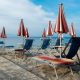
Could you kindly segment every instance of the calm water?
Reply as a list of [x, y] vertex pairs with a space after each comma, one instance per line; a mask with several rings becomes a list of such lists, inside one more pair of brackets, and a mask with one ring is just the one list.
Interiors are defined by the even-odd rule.
[[[23, 38], [19, 37], [9, 37], [5, 39], [5, 44], [6, 46], [11, 45], [15, 46], [16, 49], [19, 45], [19, 43], [23, 43]], [[39, 37], [32, 37], [34, 40], [34, 44], [33, 42], [34, 47], [40, 46], [41, 42], [41, 38]], [[69, 37], [65, 37], [64, 39], [63, 37], [63, 42], [61, 43], [66, 44], [64, 43], [68, 42], [69, 38], [70, 39]], [[52, 40], [52, 45], [54, 45], [56, 41], [56, 37], [53, 37]]]

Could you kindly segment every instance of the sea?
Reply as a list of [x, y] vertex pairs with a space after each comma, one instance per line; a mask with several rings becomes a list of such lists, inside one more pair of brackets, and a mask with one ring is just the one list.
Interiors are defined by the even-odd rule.
[[[3, 40], [5, 42], [5, 46], [14, 46], [14, 48], [18, 48], [24, 41], [24, 44], [26, 39], [22, 40], [24, 39], [21, 37], [8, 37], [4, 39], [0, 39], [1, 42]], [[37, 47], [41, 45], [41, 37], [29, 37], [33, 39], [34, 39], [33, 46], [34, 47], [36, 48]], [[66, 45], [64, 44], [67, 43], [69, 41], [70, 37], [64, 37], [62, 41], [62, 44]], [[51, 37], [52, 41], [52, 45], [56, 45], [55, 44], [57, 37]], [[1, 46], [1, 45], [0, 44], [0, 46]]]

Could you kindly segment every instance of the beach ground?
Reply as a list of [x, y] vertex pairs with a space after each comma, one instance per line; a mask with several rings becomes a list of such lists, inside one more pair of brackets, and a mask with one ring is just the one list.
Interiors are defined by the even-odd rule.
[[[34, 58], [30, 57], [27, 57], [25, 61], [22, 57], [18, 56], [15, 58], [14, 51], [12, 51], [6, 54], [1, 54], [0, 59], [0, 80], [57, 80], [56, 77], [54, 70], [54, 68], [43, 62], [37, 61], [32, 59]], [[68, 67], [64, 66], [63, 65], [56, 68], [59, 78], [59, 80], [80, 80], [80, 65], [79, 64], [72, 66], [73, 74], [72, 76], [72, 73], [70, 71], [70, 69]], [[78, 54], [80, 51], [79, 49]], [[76, 58], [77, 57], [73, 58], [76, 59]]]

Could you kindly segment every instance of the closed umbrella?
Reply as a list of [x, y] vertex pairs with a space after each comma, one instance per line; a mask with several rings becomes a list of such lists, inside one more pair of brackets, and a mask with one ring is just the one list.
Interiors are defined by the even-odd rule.
[[54, 30], [54, 32], [59, 34], [60, 36], [60, 45], [61, 47], [61, 43], [62, 35], [63, 33], [67, 33], [69, 31], [68, 28], [66, 20], [64, 14], [63, 10], [63, 6], [64, 5], [60, 4], [59, 11], [57, 19]]
[[72, 22], [70, 29], [70, 33], [71, 37], [76, 37], [76, 35], [74, 29], [73, 24]]
[[47, 34], [48, 36], [52, 36], [53, 34], [51, 21], [49, 21], [48, 29], [47, 30]]
[[21, 19], [20, 25], [18, 31], [18, 36], [23, 36], [24, 37], [26, 35], [25, 31], [24, 22], [23, 24], [23, 19]]
[[42, 33], [42, 37], [45, 38], [46, 38], [46, 32], [45, 27]]
[[5, 30], [5, 27], [3, 27], [1, 34], [1, 36], [0, 37], [3, 38], [4, 43], [3, 46], [4, 48], [5, 46], [5, 38], [7, 38]]
[[25, 30], [26, 34], [25, 37], [28, 38], [29, 36], [28, 29], [27, 26]]
[[23, 46], [24, 44], [24, 38], [26, 35], [25, 27], [24, 26], [23, 19], [21, 19], [20, 25], [18, 31], [18, 36], [21, 36], [23, 39]]

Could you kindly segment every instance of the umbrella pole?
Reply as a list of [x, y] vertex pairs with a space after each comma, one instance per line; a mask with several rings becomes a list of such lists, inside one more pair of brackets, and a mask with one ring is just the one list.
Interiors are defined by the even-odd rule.
[[60, 57], [61, 59], [62, 48], [62, 44], [61, 46], [62, 43], [62, 39], [61, 41], [62, 37], [62, 34], [60, 34]]
[[3, 46], [3, 50], [5, 50], [5, 38], [3, 38], [3, 44], [4, 42]]
[[52, 47], [52, 37], [50, 35], [50, 47]]
[[22, 47], [24, 47], [24, 36], [23, 38], [23, 42]]

